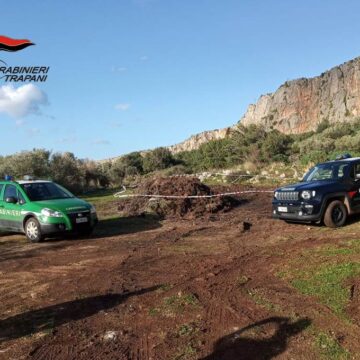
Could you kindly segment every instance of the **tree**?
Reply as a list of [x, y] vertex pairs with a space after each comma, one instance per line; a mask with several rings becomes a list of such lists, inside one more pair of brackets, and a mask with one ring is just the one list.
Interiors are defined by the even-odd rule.
[[75, 157], [73, 153], [67, 152], [63, 153], [54, 153], [51, 157], [50, 165], [50, 169], [51, 175], [53, 180], [68, 188], [74, 192], [78, 192], [82, 191], [85, 187], [86, 183], [85, 178], [85, 173], [84, 168], [81, 167], [81, 162]]
[[172, 155], [170, 151], [166, 148], [162, 147], [160, 147], [146, 153], [143, 159], [143, 169], [145, 173], [148, 173], [153, 171], [160, 170], [167, 168], [175, 164], [175, 160]]
[[262, 157], [264, 161], [273, 160], [287, 160], [290, 154], [291, 146], [293, 139], [288, 135], [281, 133], [277, 130], [271, 130], [266, 136], [261, 145]]

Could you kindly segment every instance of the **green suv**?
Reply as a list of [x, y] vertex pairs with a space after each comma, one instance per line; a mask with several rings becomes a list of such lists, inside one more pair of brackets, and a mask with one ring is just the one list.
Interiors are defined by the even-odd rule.
[[98, 221], [95, 208], [90, 204], [76, 197], [63, 187], [53, 182], [44, 180], [5, 181], [0, 181], [0, 231], [23, 232], [30, 242], [39, 242], [47, 236], [49, 236], [72, 231], [80, 234], [89, 235]]

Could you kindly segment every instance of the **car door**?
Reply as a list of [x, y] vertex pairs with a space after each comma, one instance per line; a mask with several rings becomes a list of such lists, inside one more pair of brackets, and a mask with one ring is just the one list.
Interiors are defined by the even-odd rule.
[[5, 211], [3, 197], [4, 184], [0, 184], [0, 230], [6, 229], [6, 222], [4, 217]]
[[353, 166], [351, 170], [350, 176], [352, 183], [352, 187], [350, 192], [349, 193], [351, 200], [350, 204], [353, 210], [358, 211], [360, 210], [360, 178], [356, 178], [360, 176], [360, 162], [353, 164]]
[[[23, 221], [24, 215], [21, 214], [22, 206], [21, 202], [19, 201], [21, 194], [19, 194], [16, 185], [10, 184], [6, 184], [3, 193], [2, 203], [3, 207], [3, 211], [2, 218], [5, 228], [9, 230], [18, 231], [23, 231]], [[16, 198], [16, 203], [10, 203], [6, 201], [9, 198]]]

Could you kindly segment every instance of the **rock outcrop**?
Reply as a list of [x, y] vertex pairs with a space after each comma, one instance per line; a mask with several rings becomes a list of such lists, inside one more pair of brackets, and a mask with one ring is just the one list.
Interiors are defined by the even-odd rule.
[[[303, 78], [285, 82], [274, 93], [262, 95], [256, 104], [251, 104], [239, 122], [245, 126], [252, 124], [263, 126], [266, 130], [276, 129], [284, 133], [298, 134], [316, 129], [320, 122], [327, 120], [331, 123], [350, 121], [360, 115], [360, 56], [323, 73], [319, 76], [311, 78]], [[222, 139], [230, 135], [232, 127], [208, 131], [197, 134], [182, 142], [168, 147], [173, 154], [198, 149], [200, 145], [212, 140]], [[115, 161], [117, 157], [103, 161]]]
[[186, 140], [182, 142], [175, 145], [169, 146], [168, 149], [174, 154], [184, 151], [189, 151], [197, 149], [203, 144], [209, 141], [214, 140], [224, 139], [225, 137], [229, 136], [231, 130], [231, 126], [227, 128], [219, 129], [209, 131], [205, 131], [201, 133], [192, 136]]
[[360, 115], [360, 57], [352, 60], [323, 73], [319, 76], [312, 78], [303, 78], [286, 82], [277, 89], [274, 93], [261, 96], [256, 104], [251, 104], [244, 115], [239, 122], [246, 126], [253, 124], [261, 125], [268, 129], [274, 128], [284, 133], [301, 133], [314, 130], [321, 121], [327, 120], [331, 123], [348, 121]]

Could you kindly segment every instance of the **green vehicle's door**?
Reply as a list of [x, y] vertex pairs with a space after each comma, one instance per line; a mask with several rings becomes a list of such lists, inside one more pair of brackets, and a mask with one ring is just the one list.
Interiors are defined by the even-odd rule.
[[5, 226], [4, 211], [3, 193], [4, 188], [4, 184], [0, 184], [0, 230], [4, 230]]
[[[23, 223], [24, 215], [21, 214], [22, 206], [19, 201], [21, 199], [23, 199], [22, 195], [18, 191], [16, 186], [11, 184], [6, 184], [4, 190], [1, 205], [4, 207], [0, 207], [1, 221], [3, 227], [10, 230], [21, 231], [23, 230]], [[18, 200], [15, 204], [6, 202], [6, 198], [10, 198], [8, 197], [13, 197]]]

